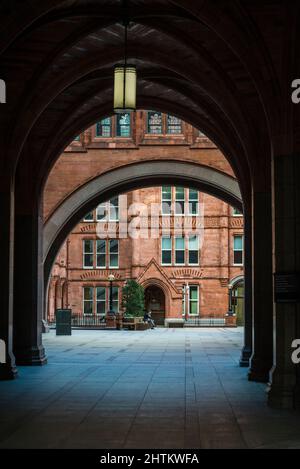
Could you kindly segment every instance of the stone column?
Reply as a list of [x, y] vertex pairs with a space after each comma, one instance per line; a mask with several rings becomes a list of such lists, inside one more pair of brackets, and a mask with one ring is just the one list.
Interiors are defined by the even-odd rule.
[[250, 381], [265, 382], [269, 382], [269, 373], [273, 364], [273, 294], [272, 271], [272, 244], [271, 193], [267, 191], [254, 191], [252, 195], [252, 232], [253, 240], [252, 244], [253, 248], [252, 258], [253, 280], [253, 294], [252, 298], [253, 304], [253, 326], [254, 330], [253, 345], [253, 354], [251, 359], [249, 375], [248, 376]]
[[15, 235], [15, 271], [14, 290], [15, 296], [14, 309], [15, 341], [14, 348], [17, 364], [22, 365], [42, 365], [47, 362], [44, 349], [42, 345], [42, 328], [43, 308], [44, 304], [43, 297], [44, 290], [43, 285], [43, 268], [41, 256], [41, 244], [42, 228], [39, 224], [41, 220], [37, 219], [38, 217], [31, 214], [24, 215], [16, 214]]
[[6, 354], [5, 359], [5, 363], [0, 363], [0, 380], [5, 380], [14, 379], [17, 375], [17, 370], [15, 364], [15, 358], [13, 352], [13, 254], [14, 232], [14, 205], [12, 184], [10, 184], [10, 177], [2, 171], [2, 176], [0, 180], [0, 237], [1, 241], [0, 258], [0, 281], [1, 285], [0, 292], [0, 339], [5, 342], [5, 348]]
[[17, 364], [24, 365], [42, 365], [47, 362], [42, 344], [42, 324], [44, 301], [42, 245], [43, 222], [42, 215], [42, 202], [37, 200], [38, 196], [35, 190], [36, 182], [32, 176], [30, 158], [19, 165], [16, 180], [15, 213], [15, 253], [14, 276], [14, 350]]
[[252, 245], [251, 222], [251, 212], [245, 205], [244, 210], [244, 346], [241, 353], [240, 364], [241, 367], [249, 367], [250, 360], [252, 353], [253, 329], [252, 300]]
[[[300, 230], [300, 192], [299, 188], [300, 168], [300, 155], [292, 155], [288, 156], [275, 156], [273, 163], [274, 191], [273, 198], [274, 204], [273, 219], [274, 241], [274, 272], [289, 273], [295, 273], [300, 271], [300, 252], [299, 248]], [[277, 303], [274, 308], [275, 322], [275, 342], [274, 346], [275, 358], [271, 379], [271, 384], [268, 397], [268, 402], [272, 407], [281, 408], [292, 408], [299, 405], [300, 396], [299, 387], [299, 366], [293, 365], [291, 357], [292, 351], [291, 344], [294, 339], [300, 339], [299, 321], [300, 307], [299, 303], [288, 302], [288, 303]]]

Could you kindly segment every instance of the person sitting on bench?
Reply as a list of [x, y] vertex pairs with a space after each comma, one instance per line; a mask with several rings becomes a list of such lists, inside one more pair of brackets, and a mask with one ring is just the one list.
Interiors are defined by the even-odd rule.
[[144, 317], [144, 322], [148, 323], [151, 327], [151, 329], [154, 329], [155, 328], [155, 324], [154, 320], [153, 320], [151, 315], [151, 311], [147, 311], [149, 312], [145, 312]]

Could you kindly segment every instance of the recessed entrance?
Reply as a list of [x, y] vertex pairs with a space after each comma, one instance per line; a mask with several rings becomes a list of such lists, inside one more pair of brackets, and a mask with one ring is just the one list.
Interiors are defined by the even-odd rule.
[[159, 287], [155, 285], [150, 285], [152, 286], [147, 287], [145, 291], [145, 304], [147, 312], [151, 311], [153, 319], [156, 325], [164, 326], [165, 320], [165, 296], [163, 290]]

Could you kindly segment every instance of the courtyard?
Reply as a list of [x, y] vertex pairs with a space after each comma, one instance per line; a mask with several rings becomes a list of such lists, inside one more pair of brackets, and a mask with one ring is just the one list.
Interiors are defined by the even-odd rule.
[[160, 328], [141, 332], [119, 331], [73, 331], [72, 337], [56, 337], [54, 331], [42, 336], [48, 357], [48, 365], [43, 367], [19, 367], [19, 379], [0, 383], [0, 448], [168, 448], [172, 449], [197, 448], [300, 448], [300, 413], [293, 411], [274, 410], [267, 406], [265, 385], [247, 381], [247, 369], [238, 367], [243, 338], [243, 328], [232, 329], [218, 328], [168, 329]]

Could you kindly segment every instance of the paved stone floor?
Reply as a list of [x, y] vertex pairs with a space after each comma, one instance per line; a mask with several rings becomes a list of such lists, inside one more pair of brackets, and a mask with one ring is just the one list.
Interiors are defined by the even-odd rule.
[[17, 381], [0, 383], [0, 448], [248, 448], [300, 448], [300, 413], [270, 410], [266, 404], [265, 385], [247, 382], [246, 375], [247, 370], [239, 368], [238, 363], [242, 341], [242, 329], [158, 329], [141, 332], [119, 331], [74, 331], [72, 337], [56, 337], [53, 332], [43, 337], [50, 363], [44, 367], [20, 367]]

